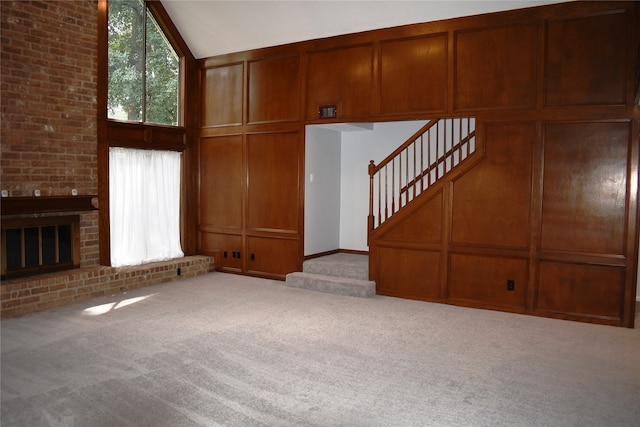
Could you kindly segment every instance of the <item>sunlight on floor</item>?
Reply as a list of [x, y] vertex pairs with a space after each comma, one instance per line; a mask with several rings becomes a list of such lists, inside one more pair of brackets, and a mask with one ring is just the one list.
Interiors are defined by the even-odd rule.
[[91, 307], [87, 308], [83, 310], [84, 314], [95, 316], [104, 314], [109, 312], [109, 311], [118, 309], [138, 302], [146, 299], [155, 295], [155, 293], [144, 296], [126, 299], [118, 302], [114, 302], [98, 305]]

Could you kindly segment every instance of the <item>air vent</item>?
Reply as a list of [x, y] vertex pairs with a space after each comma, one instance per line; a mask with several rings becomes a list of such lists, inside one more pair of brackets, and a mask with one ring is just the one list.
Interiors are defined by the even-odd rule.
[[319, 110], [319, 118], [323, 119], [328, 118], [336, 118], [337, 116], [337, 106], [335, 105], [327, 105], [325, 106], [320, 106], [318, 112]]

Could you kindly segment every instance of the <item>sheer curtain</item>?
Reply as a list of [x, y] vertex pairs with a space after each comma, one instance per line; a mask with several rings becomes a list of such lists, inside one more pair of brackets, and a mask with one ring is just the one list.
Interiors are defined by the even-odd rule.
[[180, 243], [180, 182], [181, 154], [177, 152], [146, 150], [111, 147], [109, 154], [109, 189], [111, 262], [113, 266], [137, 265], [145, 263], [165, 260], [184, 256]]

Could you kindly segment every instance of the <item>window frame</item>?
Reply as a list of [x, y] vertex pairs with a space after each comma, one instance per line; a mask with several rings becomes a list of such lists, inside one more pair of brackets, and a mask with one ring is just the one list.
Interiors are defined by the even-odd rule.
[[180, 58], [179, 111], [178, 126], [120, 120], [108, 118], [108, 0], [98, 0], [97, 114], [98, 118], [98, 194], [100, 203], [98, 223], [99, 231], [100, 265], [111, 265], [110, 254], [109, 181], [109, 146], [177, 151], [183, 152], [183, 173], [181, 177], [181, 241], [185, 255], [196, 254], [197, 196], [197, 189], [191, 183], [192, 171], [197, 171], [197, 131], [200, 121], [199, 113], [200, 97], [198, 79], [198, 64], [191, 52], [159, 0], [145, 0], [145, 5], [151, 13], [165, 36]]
[[[169, 35], [166, 28], [160, 21], [158, 17], [159, 9], [151, 6], [153, 2], [143, 0], [139, 0], [145, 6], [144, 15], [144, 32], [143, 39], [144, 51], [143, 56], [145, 65], [142, 75], [142, 83], [141, 110], [142, 120], [131, 120], [114, 118], [108, 116], [108, 109], [107, 112], [107, 119], [111, 121], [127, 123], [133, 123], [174, 127], [182, 127], [184, 118], [183, 112], [184, 108], [183, 102], [184, 98], [181, 93], [185, 90], [184, 79], [184, 70], [183, 63], [185, 60], [185, 55], [176, 46]], [[149, 13], [166, 39], [170, 47], [178, 57], [179, 77], [177, 92], [177, 124], [165, 124], [147, 121], [148, 113], [147, 88], [148, 90], [146, 77], [147, 71], [147, 32], [149, 27], [147, 17]], [[107, 7], [107, 26], [109, 16]], [[108, 87], [107, 89], [107, 108], [108, 106]], [[109, 37], [107, 30], [107, 43]], [[107, 45], [107, 52], [110, 47]], [[109, 83], [107, 75], [107, 85]]]

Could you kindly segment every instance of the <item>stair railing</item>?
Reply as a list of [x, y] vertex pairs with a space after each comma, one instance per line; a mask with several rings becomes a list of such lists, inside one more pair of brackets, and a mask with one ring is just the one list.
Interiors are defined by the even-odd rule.
[[451, 171], [475, 151], [475, 117], [458, 117], [456, 118], [441, 118], [431, 120], [377, 165], [371, 160], [369, 166], [370, 183], [369, 230], [376, 228]]

